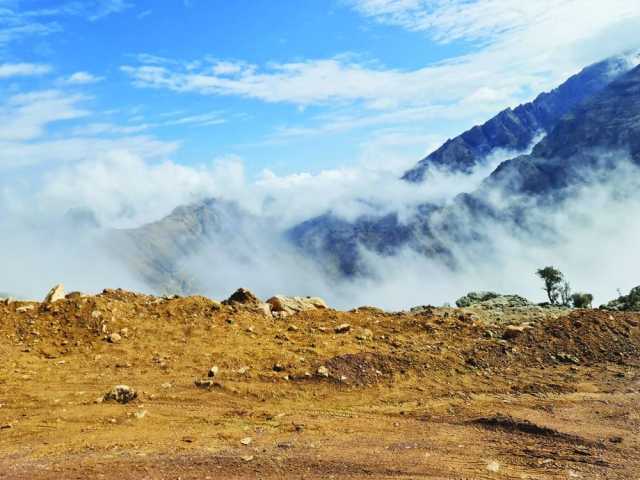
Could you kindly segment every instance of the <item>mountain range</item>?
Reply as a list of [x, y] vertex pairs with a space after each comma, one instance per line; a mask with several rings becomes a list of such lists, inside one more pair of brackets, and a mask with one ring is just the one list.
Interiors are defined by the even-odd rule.
[[[474, 190], [459, 194], [450, 201], [440, 204], [429, 202], [415, 205], [409, 218], [397, 212], [346, 219], [330, 211], [320, 216], [308, 219], [282, 232], [272, 231], [268, 220], [248, 213], [234, 203], [216, 199], [178, 208], [163, 220], [134, 229], [114, 231], [110, 242], [115, 253], [155, 289], [182, 293], [202, 290], [203, 286], [190, 278], [183, 262], [212, 246], [211, 240], [223, 238], [225, 242], [252, 249], [258, 235], [277, 237], [305, 258], [315, 261], [330, 278], [345, 278], [370, 274], [363, 252], [390, 257], [406, 249], [439, 261], [450, 268], [456, 268], [457, 260], [454, 250], [462, 244], [470, 253], [491, 247], [490, 233], [483, 227], [489, 223], [508, 224], [526, 230], [537, 217], [532, 212], [542, 207], [557, 204], [571, 195], [571, 187], [588, 181], [624, 158], [640, 165], [640, 67], [634, 66], [638, 61], [627, 56], [609, 59], [586, 68], [552, 91], [539, 95], [534, 101], [501, 112], [487, 122], [451, 139], [404, 174], [401, 179], [419, 185], [428, 178], [430, 169], [444, 170], [457, 174], [469, 174], [498, 149], [514, 151], [514, 157], [503, 162]], [[527, 150], [536, 138], [542, 138], [528, 154], [517, 154]]]

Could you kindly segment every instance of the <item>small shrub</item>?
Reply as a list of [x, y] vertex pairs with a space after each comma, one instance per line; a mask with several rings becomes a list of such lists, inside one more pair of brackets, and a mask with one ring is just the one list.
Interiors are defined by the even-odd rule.
[[574, 308], [582, 308], [580, 309], [592, 308], [593, 295], [588, 293], [574, 293], [571, 297], [571, 302]]

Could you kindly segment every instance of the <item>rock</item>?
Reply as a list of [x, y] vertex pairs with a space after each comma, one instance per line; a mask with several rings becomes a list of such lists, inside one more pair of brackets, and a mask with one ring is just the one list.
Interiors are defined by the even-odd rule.
[[241, 444], [246, 446], [250, 445], [253, 441], [254, 440], [250, 437], [246, 437], [240, 440], [240, 442]]
[[226, 300], [221, 303], [228, 305], [234, 304], [249, 305], [257, 305], [262, 303], [258, 297], [250, 291], [243, 288], [239, 288]]
[[132, 388], [126, 385], [116, 385], [111, 391], [106, 393], [103, 398], [104, 401], [114, 401], [122, 404], [126, 404], [136, 399], [138, 396], [137, 392]]
[[146, 410], [142, 410], [134, 413], [134, 417], [138, 419], [143, 419], [148, 413], [148, 411]]
[[222, 388], [223, 388], [223, 386], [221, 382], [212, 380], [210, 379], [197, 379], [194, 383], [196, 387], [203, 389]]
[[19, 307], [16, 310], [17, 313], [25, 313], [34, 309], [34, 306], [32, 305], [27, 305]]
[[565, 363], [571, 363], [576, 364], [576, 365], [580, 363], [580, 361], [576, 356], [569, 354], [561, 352], [556, 355], [556, 357], [560, 362]]
[[84, 295], [80, 292], [70, 292], [66, 294], [64, 298], [68, 299], [69, 300], [77, 300], [86, 296], [87, 295]]
[[62, 284], [58, 284], [51, 289], [48, 293], [43, 302], [44, 303], [49, 304], [65, 298], [64, 285]]
[[508, 325], [505, 330], [503, 334], [503, 339], [512, 339], [516, 338], [526, 331], [533, 328], [529, 325], [524, 324], [522, 325]]
[[319, 377], [326, 378], [330, 377], [329, 376], [329, 371], [327, 367], [325, 366], [321, 366], [317, 369], [316, 373]]
[[120, 335], [125, 338], [128, 337], [129, 331], [129, 329], [125, 327], [120, 330]]
[[235, 292], [226, 300], [221, 303], [230, 306], [239, 306], [250, 309], [262, 314], [267, 317], [272, 317], [271, 306], [267, 303], [262, 302], [257, 296], [247, 289], [241, 288]]
[[107, 341], [110, 343], [114, 343], [112, 344], [118, 343], [122, 340], [122, 336], [120, 334], [116, 333], [112, 333], [107, 336]]
[[344, 323], [335, 327], [334, 332], [338, 334], [347, 333], [351, 330], [351, 325], [347, 323]]
[[285, 368], [282, 364], [278, 363], [276, 363], [273, 367], [273, 371], [278, 372], [282, 372], [286, 369]]
[[219, 373], [219, 367], [217, 366], [212, 366], [208, 372], [208, 377], [216, 377]]
[[373, 333], [370, 329], [364, 328], [356, 335], [356, 339], [361, 340], [368, 340], [372, 338], [373, 337]]
[[317, 297], [289, 297], [280, 295], [276, 295], [266, 301], [270, 305], [272, 313], [276, 313], [280, 316], [288, 316], [299, 312], [320, 309], [327, 309], [328, 307], [325, 301]]
[[500, 464], [496, 461], [491, 461], [486, 465], [486, 469], [491, 472], [495, 473], [499, 472], [500, 468]]

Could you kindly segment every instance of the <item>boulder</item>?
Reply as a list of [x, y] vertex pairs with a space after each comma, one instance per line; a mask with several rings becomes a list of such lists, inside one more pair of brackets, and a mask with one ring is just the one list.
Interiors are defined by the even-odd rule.
[[250, 290], [242, 288], [238, 288], [229, 298], [221, 303], [228, 305], [234, 304], [249, 305], [257, 305], [262, 304], [261, 300], [254, 294]]
[[51, 289], [48, 293], [43, 302], [44, 303], [49, 304], [65, 298], [64, 284], [58, 284]]
[[279, 295], [277, 295], [267, 300], [267, 302], [270, 306], [273, 313], [282, 316], [292, 315], [298, 312], [321, 309], [327, 309], [328, 307], [325, 301], [317, 297], [290, 297]]
[[230, 297], [222, 302], [222, 304], [230, 306], [238, 306], [255, 311], [269, 317], [271, 316], [271, 306], [267, 303], [262, 302], [257, 296], [247, 289], [241, 288], [233, 293]]
[[123, 404], [129, 403], [137, 398], [137, 392], [132, 388], [126, 385], [117, 385], [110, 391], [105, 394], [103, 398], [104, 401], [114, 401]]

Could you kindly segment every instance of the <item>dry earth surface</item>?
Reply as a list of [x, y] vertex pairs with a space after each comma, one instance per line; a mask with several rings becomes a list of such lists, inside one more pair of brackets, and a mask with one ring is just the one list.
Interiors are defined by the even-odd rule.
[[[559, 311], [523, 310], [508, 322], [532, 323], [517, 330], [476, 309], [423, 308], [414, 312], [388, 313], [369, 307], [346, 313], [323, 308], [274, 319], [253, 306], [225, 305], [203, 297], [159, 298], [110, 289], [97, 296], [74, 295], [54, 303], [0, 302], [0, 479], [271, 479], [292, 478], [319, 479], [392, 478], [415, 479], [639, 479], [640, 475], [640, 314], [587, 310]], [[120, 383], [136, 389], [139, 398], [125, 404], [103, 400], [104, 394]], [[219, 367], [216, 376], [206, 376], [213, 366]]]

